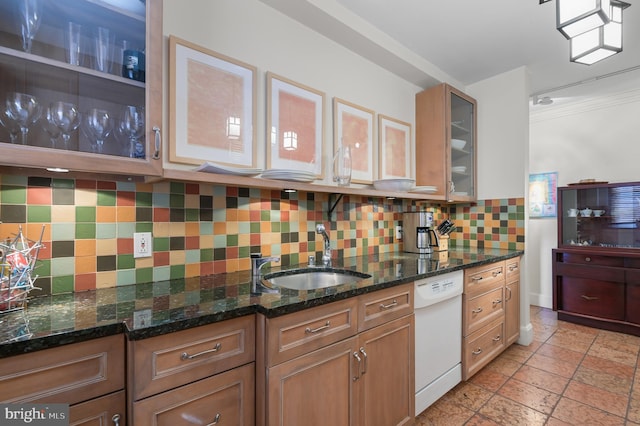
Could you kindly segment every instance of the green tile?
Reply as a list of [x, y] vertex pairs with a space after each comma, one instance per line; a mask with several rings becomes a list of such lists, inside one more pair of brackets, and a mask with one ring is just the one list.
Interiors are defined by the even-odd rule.
[[185, 202], [185, 196], [181, 194], [172, 194], [174, 193], [170, 194], [169, 203], [170, 208], [184, 208]]
[[76, 223], [75, 238], [78, 239], [96, 239], [96, 223]]
[[190, 222], [195, 222], [199, 221], [199, 210], [197, 209], [186, 209], [185, 212], [185, 221]]
[[152, 206], [153, 193], [143, 192], [137, 192], [136, 195], [136, 206], [139, 207], [148, 207]]
[[117, 268], [118, 270], [125, 269], [131, 269], [135, 268], [135, 260], [133, 256], [133, 254], [123, 254], [117, 256]]
[[236, 234], [229, 234], [231, 235], [227, 235], [226, 242], [226, 246], [229, 247], [237, 247], [238, 245], [238, 235]]
[[271, 225], [271, 231], [274, 232], [286, 232], [282, 230], [284, 224], [281, 224], [280, 222], [273, 222]]
[[78, 206], [74, 209], [76, 209], [76, 222], [90, 222], [95, 223], [96, 219], [96, 207], [84, 206]]
[[248, 247], [244, 246], [239, 248], [239, 257], [242, 258], [246, 258], [250, 257], [251, 249], [252, 248]]
[[153, 232], [153, 223], [151, 222], [139, 222], [135, 224], [135, 232]]
[[75, 187], [75, 181], [72, 179], [53, 179], [52, 182], [52, 187], [55, 188], [61, 188], [74, 189]]
[[170, 182], [170, 187], [169, 192], [172, 194], [184, 194], [185, 192], [185, 184], [181, 182]]
[[168, 266], [161, 266], [159, 267], [154, 267], [153, 270], [153, 281], [156, 282], [168, 282], [170, 275], [170, 271]]
[[[185, 265], [172, 265], [170, 268], [170, 278], [171, 280], [175, 280], [186, 277], [185, 276]], [[184, 286], [182, 286], [182, 290], [180, 291], [184, 291]], [[173, 290], [172, 293], [176, 293]]]
[[149, 283], [153, 281], [153, 268], [140, 268], [136, 269], [136, 283]]
[[74, 276], [72, 275], [53, 277], [52, 284], [52, 294], [56, 294], [67, 293], [73, 292], [74, 288]]
[[[45, 277], [51, 276], [51, 260], [49, 259], [40, 259], [36, 261], [35, 273], [40, 276]], [[36, 284], [34, 285], [38, 286], [37, 281], [36, 279]]]
[[271, 219], [270, 211], [266, 210], [262, 210], [264, 211], [261, 211], [261, 221], [270, 221]]
[[250, 225], [250, 233], [255, 233], [257, 234], [261, 232], [261, 224], [258, 222], [251, 222]]
[[116, 191], [101, 190], [97, 190], [97, 206], [116, 206], [117, 197], [116, 196]]
[[169, 251], [170, 245], [170, 239], [167, 237], [155, 237], [157, 238], [153, 238], [153, 251], [156, 252]]
[[200, 260], [201, 262], [210, 261], [213, 259], [213, 248], [204, 248], [200, 250]]
[[26, 194], [27, 192], [25, 187], [21, 187], [8, 185], [1, 185], [0, 188], [1, 188], [0, 199], [3, 204], [26, 204]]
[[125, 270], [118, 270], [116, 273], [116, 281], [117, 279], [116, 287], [132, 287], [131, 285], [136, 283], [135, 279], [135, 269], [129, 269]]
[[27, 222], [33, 223], [34, 222], [38, 223], [49, 222], [51, 221], [51, 206], [29, 205], [31, 206], [27, 206]]

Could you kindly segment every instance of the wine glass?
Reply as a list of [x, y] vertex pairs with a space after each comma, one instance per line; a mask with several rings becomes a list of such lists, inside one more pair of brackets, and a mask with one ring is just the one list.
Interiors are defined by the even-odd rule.
[[71, 134], [74, 131], [80, 126], [80, 114], [75, 104], [60, 101], [51, 103], [48, 111], [50, 115], [50, 122], [60, 129], [64, 145], [64, 149], [69, 149], [69, 142]]
[[23, 44], [23, 50], [29, 54], [31, 51], [33, 39], [40, 26], [42, 15], [42, 5], [41, 0], [18, 0], [18, 14], [21, 28], [21, 32]]
[[140, 106], [128, 106], [125, 106], [121, 114], [120, 121], [118, 129], [119, 133], [128, 138], [129, 140], [128, 152], [125, 153], [131, 158], [145, 158], [144, 146], [142, 142], [138, 139], [145, 134], [145, 118], [144, 107]]
[[11, 144], [16, 144], [18, 141], [18, 136], [20, 132], [20, 127], [18, 123], [10, 116], [9, 116], [6, 108], [0, 110], [0, 124], [6, 128], [9, 134]]
[[51, 110], [48, 106], [44, 112], [44, 116], [40, 118], [39, 122], [40, 122], [42, 128], [48, 136], [52, 148], [56, 148], [57, 141], [61, 133], [60, 129], [53, 122], [51, 116]]
[[41, 112], [41, 108], [35, 96], [29, 94], [14, 92], [7, 94], [6, 105], [6, 109], [7, 115], [18, 123], [22, 136], [21, 143], [26, 146], [27, 142], [27, 135], [29, 130], [29, 126], [35, 122], [40, 116]]
[[84, 115], [82, 122], [83, 128], [93, 141], [94, 148], [99, 153], [103, 153], [104, 140], [109, 136], [113, 128], [113, 120], [108, 111], [96, 108], [93, 108]]

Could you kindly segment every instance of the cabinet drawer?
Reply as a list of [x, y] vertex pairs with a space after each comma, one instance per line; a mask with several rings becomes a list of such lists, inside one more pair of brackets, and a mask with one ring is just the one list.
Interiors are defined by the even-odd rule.
[[463, 340], [463, 354], [464, 364], [463, 379], [466, 380], [477, 372], [490, 361], [505, 348], [504, 333], [504, 323], [501, 319], [488, 324]]
[[413, 289], [414, 283], [403, 285], [369, 293], [359, 297], [358, 316], [359, 314], [358, 325], [359, 331], [363, 331], [387, 322], [404, 316], [413, 312]]
[[505, 262], [504, 261], [476, 267], [465, 270], [464, 277], [464, 292], [467, 294], [474, 295], [484, 293], [490, 290], [501, 286], [504, 284], [505, 276]]
[[254, 397], [255, 383], [255, 363], [251, 363], [225, 372], [134, 403], [133, 408], [133, 424], [137, 426], [166, 425], [183, 425], [187, 424], [210, 425], [214, 424], [227, 425], [249, 426], [255, 424], [255, 401]]
[[463, 300], [464, 324], [463, 322], [464, 335], [467, 336], [493, 320], [503, 317], [504, 313], [504, 288], [500, 287], [482, 295], [472, 298], [464, 297]]
[[625, 286], [623, 282], [615, 282], [569, 276], [563, 276], [561, 282], [561, 293], [559, 309], [575, 313], [617, 320], [624, 320], [625, 298]]
[[0, 388], [2, 392], [0, 398], [1, 402], [12, 402], [63, 403], [74, 404], [125, 388], [125, 364], [124, 339], [122, 335], [116, 335], [6, 358], [0, 362]]
[[292, 358], [312, 351], [356, 334], [357, 330], [357, 297], [348, 299], [319, 306], [294, 313], [274, 318], [266, 319], [266, 338], [268, 343], [267, 352], [267, 366], [275, 365]]
[[129, 342], [129, 388], [135, 400], [192, 382], [255, 360], [255, 315], [250, 315], [151, 338]]
[[587, 254], [573, 253], [562, 253], [561, 261], [565, 263], [587, 264], [601, 266], [605, 266], [624, 267], [624, 258], [622, 257], [604, 256]]
[[125, 391], [123, 390], [102, 397], [93, 399], [86, 402], [70, 406], [69, 413], [69, 426], [76, 426], [113, 425], [126, 426], [126, 406]]
[[506, 277], [506, 282], [511, 282], [516, 281], [520, 279], [520, 263], [521, 259], [519, 258], [509, 259], [505, 261]]

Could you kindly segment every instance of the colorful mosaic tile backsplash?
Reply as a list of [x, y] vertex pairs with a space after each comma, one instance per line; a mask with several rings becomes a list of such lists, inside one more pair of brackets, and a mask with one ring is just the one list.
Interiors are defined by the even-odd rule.
[[[485, 200], [471, 205], [440, 205], [411, 200], [393, 200], [377, 197], [345, 195], [337, 205], [331, 221], [327, 216], [330, 194], [305, 192], [289, 193], [272, 190], [177, 182], [143, 183], [45, 178], [10, 175], [0, 175], [0, 239], [15, 235], [20, 225], [28, 238], [38, 239], [44, 226], [43, 242], [46, 247], [40, 251], [37, 284], [43, 294], [57, 294], [250, 269], [250, 252], [260, 252], [266, 256], [279, 256], [283, 265], [306, 263], [310, 254], [321, 258], [322, 237], [314, 232], [316, 224], [322, 222], [329, 229], [335, 258], [402, 251], [402, 241], [395, 241], [395, 226], [402, 223], [402, 212], [430, 209], [437, 221], [448, 217], [459, 226], [451, 235], [450, 246], [524, 249], [524, 199]], [[152, 258], [133, 258], [133, 232], [153, 232]]]

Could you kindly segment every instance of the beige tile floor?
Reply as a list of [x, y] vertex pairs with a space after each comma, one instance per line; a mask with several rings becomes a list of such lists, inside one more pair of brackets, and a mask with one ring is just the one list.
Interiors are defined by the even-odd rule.
[[590, 328], [557, 320], [557, 314], [552, 310], [531, 306], [531, 320], [534, 330], [534, 340], [529, 346], [513, 345], [468, 381], [459, 384], [416, 418], [416, 425], [484, 425], [526, 426], [545, 425], [555, 426], [568, 425], [640, 425], [640, 361], [639, 357], [640, 337]]

